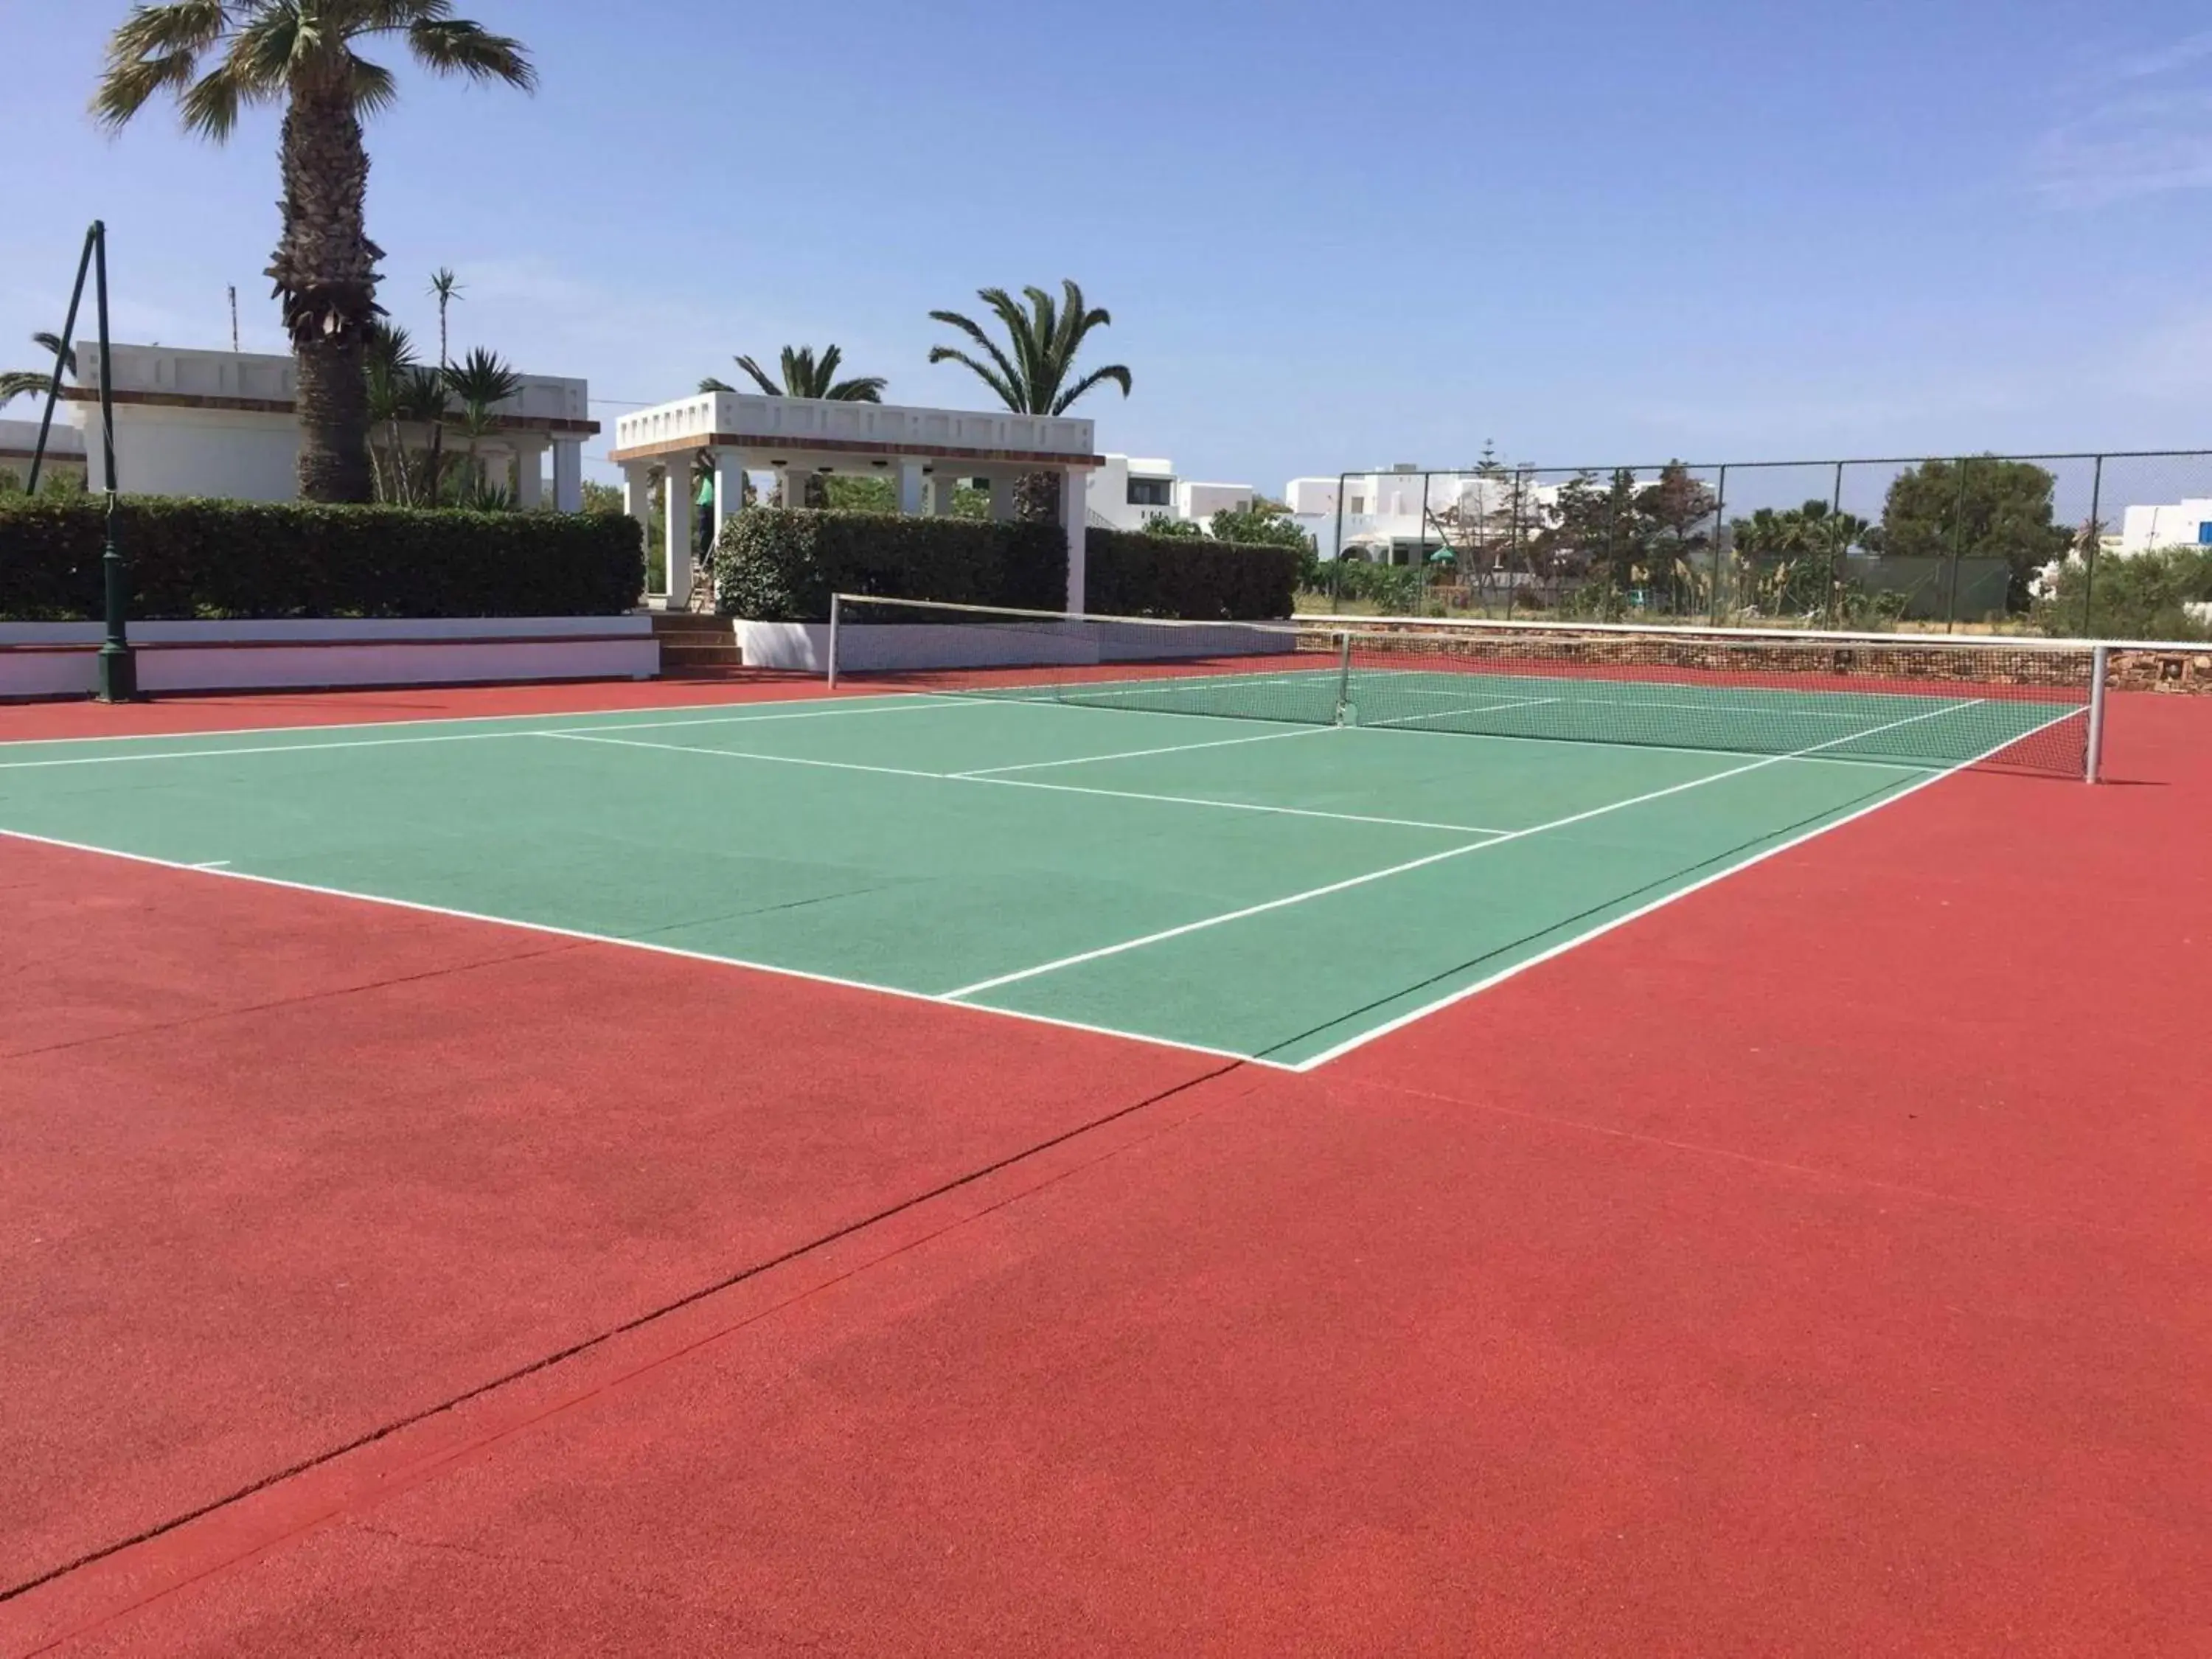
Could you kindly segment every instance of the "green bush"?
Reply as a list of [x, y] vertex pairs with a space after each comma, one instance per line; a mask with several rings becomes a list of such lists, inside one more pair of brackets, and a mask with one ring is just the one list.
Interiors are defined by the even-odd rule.
[[1085, 608], [1096, 613], [1242, 621], [1290, 617], [1301, 567], [1301, 553], [1295, 548], [1175, 538], [1092, 527], [1087, 532]]
[[722, 613], [766, 621], [823, 621], [834, 592], [1057, 611], [1065, 605], [1066, 538], [1057, 526], [842, 511], [752, 507], [738, 514], [726, 526], [713, 558], [718, 605]]
[[[619, 514], [516, 514], [125, 496], [116, 507], [116, 538], [131, 566], [132, 616], [143, 618], [387, 617], [608, 615], [633, 609], [643, 591], [644, 564], [636, 523]], [[0, 500], [0, 617], [51, 621], [93, 617], [100, 614], [104, 507], [95, 500], [47, 501]]]
[[2039, 629], [2051, 635], [2150, 641], [2199, 641], [2212, 637], [2212, 627], [2185, 607], [2212, 602], [2212, 549], [2186, 544], [2154, 548], [2128, 556], [2105, 555], [2097, 560], [2092, 582], [2090, 568], [2080, 559], [2069, 559], [2059, 568], [2055, 582], [2035, 603], [2033, 617]]

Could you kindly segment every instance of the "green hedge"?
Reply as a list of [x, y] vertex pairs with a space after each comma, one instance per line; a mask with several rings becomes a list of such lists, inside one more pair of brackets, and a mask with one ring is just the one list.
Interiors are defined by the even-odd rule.
[[1290, 617], [1302, 562], [1297, 549], [1092, 528], [1087, 532], [1085, 609], [1103, 614], [1211, 619], [1255, 620]]
[[[643, 588], [644, 559], [637, 523], [623, 515], [502, 513], [125, 497], [117, 506], [118, 539], [131, 564], [133, 617], [146, 618], [374, 617], [611, 615], [635, 608]], [[100, 612], [104, 507], [97, 499], [58, 501], [0, 499], [0, 617], [33, 621], [96, 617]]]
[[842, 511], [755, 507], [743, 511], [726, 527], [714, 558], [718, 606], [723, 613], [765, 621], [826, 621], [832, 592], [1056, 611], [1066, 604], [1066, 541], [1054, 526]]
[[[832, 592], [1056, 611], [1066, 604], [1065, 534], [1054, 526], [834, 511], [750, 508], [738, 514], [725, 532], [714, 561], [718, 600], [722, 613], [768, 621], [824, 621]], [[1297, 550], [1091, 529], [1086, 541], [1086, 608], [1102, 614], [1243, 619], [1289, 617], [1301, 562]]]

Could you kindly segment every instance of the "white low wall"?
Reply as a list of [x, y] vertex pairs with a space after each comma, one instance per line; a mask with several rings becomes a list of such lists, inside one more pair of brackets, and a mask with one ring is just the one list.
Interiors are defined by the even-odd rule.
[[[660, 653], [648, 617], [394, 619], [138, 623], [131, 628], [141, 687], [149, 693], [380, 686], [658, 677]], [[0, 699], [90, 695], [94, 687], [96, 652], [104, 633], [99, 623], [0, 623]]]
[[[1071, 623], [1064, 630], [1042, 617], [1033, 628], [996, 623], [840, 624], [839, 672], [854, 673], [985, 667], [1095, 665], [1103, 663], [1271, 653], [1294, 648], [1291, 624], [1249, 624], [1249, 632], [1237, 632], [1237, 623], [1189, 629], [1188, 641], [1179, 641], [1167, 629], [1115, 641], [1110, 629], [1103, 632]], [[734, 625], [744, 665], [826, 673], [829, 659], [829, 624], [739, 620]]]

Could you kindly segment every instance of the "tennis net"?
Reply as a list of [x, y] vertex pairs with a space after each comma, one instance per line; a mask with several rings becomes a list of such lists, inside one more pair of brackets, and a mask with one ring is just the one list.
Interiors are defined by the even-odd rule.
[[831, 680], [866, 679], [952, 694], [1128, 710], [1513, 738], [1628, 744], [1764, 756], [1806, 756], [1934, 769], [1984, 765], [2082, 778], [2090, 773], [2097, 649], [2075, 641], [1661, 628], [1584, 623], [1387, 623], [1373, 618], [1306, 617], [1264, 622], [1192, 621], [1048, 613], [839, 595], [831, 630]]

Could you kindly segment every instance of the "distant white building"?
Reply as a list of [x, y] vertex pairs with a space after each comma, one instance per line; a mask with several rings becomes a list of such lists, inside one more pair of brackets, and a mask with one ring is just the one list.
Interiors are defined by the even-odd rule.
[[1170, 459], [1107, 453], [1102, 465], [1091, 474], [1086, 499], [1088, 519], [1095, 526], [1139, 532], [1152, 518], [1167, 518], [1209, 526], [1213, 514], [1224, 510], [1248, 510], [1257, 497], [1251, 485], [1179, 480]]
[[2106, 537], [2100, 544], [2104, 550], [2128, 556], [2156, 548], [2179, 545], [2212, 546], [2212, 498], [2191, 498], [2170, 505], [2128, 506], [2124, 510], [2121, 533], [2117, 539]]
[[[219, 497], [275, 501], [295, 498], [299, 435], [295, 363], [290, 356], [114, 343], [110, 349], [118, 484], [125, 493]], [[495, 430], [477, 444], [477, 459], [492, 481], [509, 489], [518, 507], [536, 507], [547, 501], [549, 456], [551, 504], [566, 512], [581, 507], [581, 444], [599, 428], [588, 416], [588, 385], [582, 380], [526, 374], [515, 396], [494, 408]], [[62, 389], [69, 417], [81, 435], [96, 427], [99, 347], [80, 343], [78, 381]], [[95, 446], [88, 458], [88, 484], [95, 492], [105, 488], [104, 459]]]
[[[0, 420], [0, 470], [13, 475], [19, 486], [27, 483], [30, 468], [35, 452], [40, 424], [38, 421]], [[87, 466], [83, 435], [58, 417], [48, 437], [44, 468], [48, 475], [68, 475], [82, 483]]]
[[1338, 477], [1300, 477], [1288, 481], [1284, 493], [1296, 522], [1313, 537], [1322, 558], [1337, 557], [1340, 529], [1342, 556], [1378, 563], [1405, 565], [1442, 547], [1500, 535], [1499, 524], [1510, 526], [1517, 511], [1526, 526], [1540, 526], [1559, 502], [1559, 485], [1518, 480], [1509, 471], [1486, 477], [1468, 473], [1424, 473], [1418, 465], [1403, 465]]

